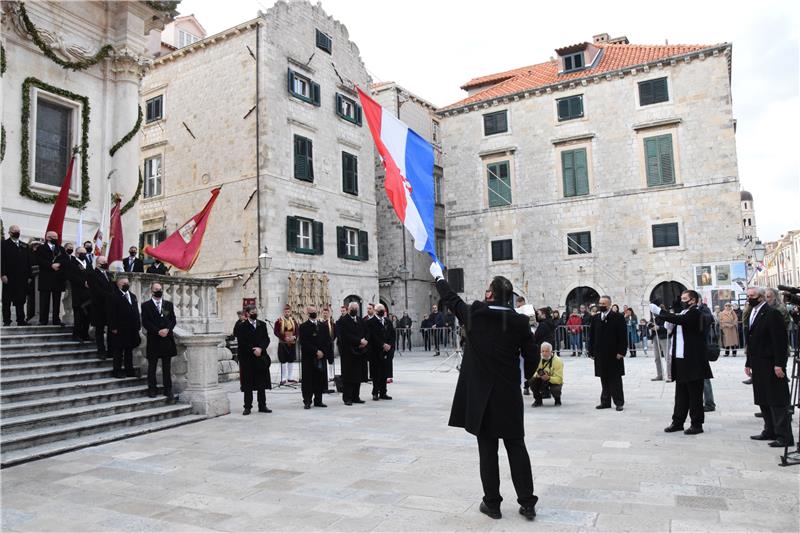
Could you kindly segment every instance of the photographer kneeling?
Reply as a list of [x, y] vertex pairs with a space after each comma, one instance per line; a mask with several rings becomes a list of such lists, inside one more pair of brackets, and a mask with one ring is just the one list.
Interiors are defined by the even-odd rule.
[[532, 391], [535, 400], [531, 407], [537, 407], [542, 406], [542, 398], [552, 396], [555, 401], [555, 406], [561, 406], [561, 394], [563, 383], [563, 360], [558, 356], [553, 354], [553, 349], [551, 344], [547, 342], [543, 342], [540, 347], [540, 354], [541, 358], [537, 369], [533, 376], [529, 379], [528, 384]]

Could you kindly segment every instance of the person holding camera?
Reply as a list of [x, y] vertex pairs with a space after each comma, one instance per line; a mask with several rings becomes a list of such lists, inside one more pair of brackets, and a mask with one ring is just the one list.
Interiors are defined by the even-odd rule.
[[552, 345], [548, 342], [543, 342], [540, 346], [540, 361], [534, 374], [528, 381], [534, 397], [534, 401], [531, 407], [541, 407], [543, 398], [552, 396], [555, 406], [561, 406], [561, 395], [563, 383], [563, 360], [557, 355], [553, 354], [553, 350]]

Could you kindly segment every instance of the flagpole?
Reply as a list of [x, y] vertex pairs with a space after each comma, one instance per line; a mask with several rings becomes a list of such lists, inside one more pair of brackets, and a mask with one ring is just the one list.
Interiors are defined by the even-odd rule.
[[[406, 231], [405, 224], [400, 225], [402, 236], [403, 264], [403, 272], [404, 296], [405, 310], [407, 311], [409, 306], [408, 297], [408, 277], [409, 273], [407, 263], [407, 254]], [[402, 103], [400, 99], [400, 88], [395, 84], [396, 110], [397, 119], [401, 121], [401, 107]]]

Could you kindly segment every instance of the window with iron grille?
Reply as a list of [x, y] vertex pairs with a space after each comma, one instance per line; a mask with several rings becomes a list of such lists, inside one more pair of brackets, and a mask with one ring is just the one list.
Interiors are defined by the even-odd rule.
[[567, 233], [568, 255], [588, 254], [592, 253], [591, 233], [587, 231], [583, 232]]

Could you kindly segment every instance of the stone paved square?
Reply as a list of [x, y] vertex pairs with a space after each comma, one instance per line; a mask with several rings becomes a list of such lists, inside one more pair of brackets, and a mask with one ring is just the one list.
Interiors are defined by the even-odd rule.
[[446, 424], [457, 373], [431, 372], [443, 359], [417, 352], [395, 357], [395, 382], [388, 391], [396, 399], [346, 407], [338, 396], [326, 396], [327, 409], [303, 410], [299, 390], [277, 389], [267, 394], [272, 413], [241, 417], [241, 398], [235, 383], [227, 383], [233, 410], [231, 415], [17, 466], [2, 471], [2, 531], [627, 531], [798, 531], [799, 467], [779, 467], [778, 452], [748, 438], [761, 430], [761, 420], [754, 418], [751, 389], [741, 383], [743, 358], [724, 358], [713, 364], [717, 411], [706, 415], [705, 434], [693, 437], [662, 432], [671, 419], [673, 385], [649, 380], [654, 374], [653, 359], [640, 357], [626, 360], [625, 412], [595, 411], [600, 389], [589, 359], [565, 357], [564, 406], [556, 408], [546, 399], [544, 408], [530, 409], [531, 397], [526, 397], [526, 440], [532, 459], [536, 492], [540, 498], [536, 522], [529, 523], [519, 516], [504, 452], [501, 446], [501, 489], [505, 497], [503, 519], [495, 522], [477, 511], [481, 494], [475, 438]]

